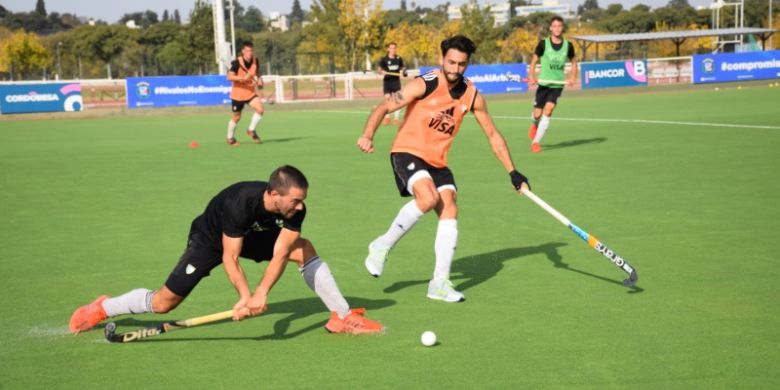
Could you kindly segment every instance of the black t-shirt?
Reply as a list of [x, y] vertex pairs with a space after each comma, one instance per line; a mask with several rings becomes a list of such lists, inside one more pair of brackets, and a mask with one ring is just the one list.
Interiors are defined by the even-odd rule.
[[194, 219], [192, 223], [191, 231], [196, 234], [199, 241], [222, 251], [222, 233], [230, 237], [242, 237], [253, 231], [279, 230], [283, 228], [300, 232], [306, 213], [306, 208], [298, 212], [290, 219], [286, 219], [281, 215], [265, 211], [263, 204], [263, 194], [269, 186], [267, 182], [253, 181], [255, 182], [239, 182], [224, 189], [211, 200], [203, 213]]
[[[540, 40], [535, 50], [535, 54], [540, 58], [544, 55], [545, 47], [545, 40]], [[575, 53], [573, 45], [569, 40], [567, 58], [571, 59], [575, 57]], [[556, 44], [551, 40], [551, 45], [553, 49], [557, 51], [561, 49], [563, 45], [563, 42]]]
[[[231, 66], [229, 70], [229, 71], [235, 73], [233, 74], [238, 74], [238, 71], [241, 66], [239, 62], [238, 57], [231, 62]], [[259, 60], [255, 57], [253, 57], [253, 61], [258, 64], [257, 69], [256, 76], [260, 77], [260, 71]], [[249, 63], [244, 69], [248, 72], [248, 68], [253, 64]]]
[[[404, 64], [403, 59], [399, 56], [392, 58], [386, 55], [379, 61], [378, 66], [386, 72], [400, 73], [402, 68], [404, 68]], [[400, 79], [399, 76], [384, 74], [384, 80], [395, 79]]]

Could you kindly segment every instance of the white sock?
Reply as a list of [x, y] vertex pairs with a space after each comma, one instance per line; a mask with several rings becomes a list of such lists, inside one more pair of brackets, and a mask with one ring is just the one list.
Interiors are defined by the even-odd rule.
[[457, 224], [457, 219], [444, 219], [439, 221], [434, 247], [436, 260], [435, 267], [433, 275], [433, 279], [439, 281], [448, 280], [451, 266], [454, 256], [456, 248], [458, 235]]
[[263, 116], [255, 112], [252, 117], [248, 128], [251, 131], [255, 131], [256, 128], [262, 117]]
[[400, 109], [394, 112], [394, 119], [397, 120], [400, 118]]
[[533, 143], [539, 143], [545, 134], [550, 122], [551, 117], [543, 115], [542, 114], [541, 120], [540, 120], [536, 134], [533, 140]]
[[112, 317], [124, 314], [138, 314], [150, 312], [153, 312], [151, 300], [154, 292], [148, 289], [140, 288], [126, 293], [120, 296], [106, 299], [101, 303], [108, 317]]
[[318, 255], [306, 262], [302, 268], [298, 268], [301, 274], [310, 288], [318, 295], [330, 312], [336, 312], [340, 318], [344, 318], [349, 312], [349, 306], [339, 289], [327, 264], [320, 259]]
[[534, 124], [538, 126], [541, 118], [537, 118], [532, 112], [532, 116], [531, 117]]
[[403, 206], [394, 220], [391, 224], [387, 232], [372, 242], [373, 246], [378, 249], [385, 249], [392, 248], [416, 223], [423, 214], [423, 212], [419, 210], [414, 199]]
[[237, 124], [238, 123], [234, 122], [231, 118], [228, 123], [227, 134], [227, 138], [230, 139], [235, 138], [235, 131]]

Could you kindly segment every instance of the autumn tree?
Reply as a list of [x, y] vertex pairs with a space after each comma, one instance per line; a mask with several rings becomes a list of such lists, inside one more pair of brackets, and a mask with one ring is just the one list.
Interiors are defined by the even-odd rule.
[[500, 50], [499, 57], [499, 62], [506, 62], [510, 63], [515, 62], [530, 62], [532, 56], [534, 52], [538, 40], [536, 32], [521, 28], [517, 28], [507, 38], [498, 42]]
[[[406, 59], [406, 67], [434, 64], [437, 59], [437, 53], [439, 49], [439, 42], [436, 41], [437, 35], [436, 28], [426, 24], [411, 24], [403, 22], [397, 27], [387, 31], [385, 38], [385, 46], [391, 42], [397, 43], [398, 50], [398, 54], [402, 57]], [[384, 51], [379, 51], [378, 57], [384, 56]]]
[[346, 48], [347, 62], [349, 65], [349, 70], [354, 71], [363, 52], [380, 48], [382, 43], [381, 35], [382, 31], [382, 19], [384, 13], [381, 0], [341, 0], [339, 3], [339, 11], [338, 24], [341, 31], [341, 40]]
[[472, 61], [486, 63], [490, 63], [496, 60], [499, 51], [497, 42], [498, 32], [494, 27], [495, 20], [490, 11], [490, 6], [480, 7], [476, 0], [472, 0], [469, 4], [464, 5], [460, 8], [462, 16], [461, 29], [460, 33], [471, 39], [477, 45], [477, 51], [472, 57]]
[[51, 63], [51, 55], [41, 43], [37, 35], [33, 33], [28, 33], [22, 30], [18, 30], [0, 44], [0, 65], [3, 69], [7, 69], [12, 75], [16, 74], [20, 80], [21, 79], [43, 69]]

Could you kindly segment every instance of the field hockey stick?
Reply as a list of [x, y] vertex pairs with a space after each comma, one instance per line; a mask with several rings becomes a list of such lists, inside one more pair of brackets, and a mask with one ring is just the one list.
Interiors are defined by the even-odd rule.
[[232, 318], [233, 314], [233, 310], [230, 310], [222, 312], [185, 320], [165, 322], [153, 327], [139, 329], [134, 331], [119, 334], [115, 333], [116, 329], [116, 323], [112, 322], [107, 324], [104, 330], [105, 337], [109, 342], [116, 343], [125, 343], [162, 334], [176, 330], [187, 328], [219, 321]]
[[[512, 74], [511, 72], [507, 72], [506, 75], [510, 80], [511, 81], [522, 82], [526, 82], [526, 83], [530, 80], [527, 78], [522, 78], [518, 75]], [[566, 85], [568, 83], [566, 81], [554, 80], [548, 80], [541, 79], [537, 80], [537, 84], [541, 83], [545, 84]]]
[[395, 72], [385, 71], [384, 74], [388, 75], [401, 77], [404, 76], [405, 78], [405, 75], [400, 72]]
[[627, 287], [632, 287], [637, 282], [638, 278], [636, 270], [624, 259], [618, 255], [612, 250], [596, 238], [577, 226], [564, 216], [528, 189], [522, 188], [521, 192], [571, 230], [591, 247], [603, 255], [629, 275], [629, 277], [623, 281], [623, 285]]
[[255, 86], [257, 88], [263, 89], [264, 85], [258, 85], [258, 81], [259, 83], [261, 80], [259, 76], [255, 75], [254, 74], [252, 78]]

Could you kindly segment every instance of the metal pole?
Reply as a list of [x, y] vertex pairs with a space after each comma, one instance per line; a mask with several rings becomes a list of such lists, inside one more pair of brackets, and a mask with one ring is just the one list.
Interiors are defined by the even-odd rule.
[[60, 48], [62, 44], [62, 42], [57, 42], [56, 48], [57, 64], [57, 71], [56, 80], [60, 80], [61, 70], [61, 65]]
[[[773, 0], [769, 0], [769, 11], [768, 24], [769, 24], [768, 28], [771, 29], [773, 28], [772, 17], [772, 11], [773, 13], [772, 6]], [[773, 48], [772, 38], [774, 34], [770, 32], [769, 39], [769, 47], [771, 51]]]
[[[369, 52], [368, 47], [366, 47], [365, 52], [365, 68], [363, 68], [367, 71], [371, 69], [371, 64]], [[368, 35], [369, 12], [368, 5], [368, 4], [366, 4], [366, 8], [364, 10], [364, 19], [366, 26], [366, 30], [364, 34]]]
[[223, 57], [224, 51], [224, 46], [226, 42], [225, 36], [224, 19], [224, 7], [223, 0], [214, 0], [213, 3], [214, 37], [216, 63], [218, 64], [218, 68], [219, 74], [224, 75], [227, 73], [227, 65]]
[[[741, 0], [739, 4], [740, 12], [739, 11], [738, 22], [738, 28], [743, 28], [744, 26], [744, 0]], [[743, 35], [739, 35], [739, 43], [740, 51], [744, 51], [744, 37]]]
[[234, 16], [234, 8], [233, 0], [229, 0], [230, 14], [231, 40], [231, 44], [230, 42], [231, 47], [232, 57], [235, 58], [236, 56], [236, 44], [235, 39]]

